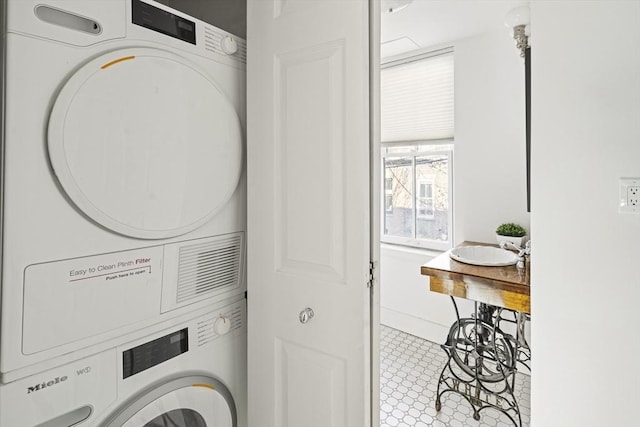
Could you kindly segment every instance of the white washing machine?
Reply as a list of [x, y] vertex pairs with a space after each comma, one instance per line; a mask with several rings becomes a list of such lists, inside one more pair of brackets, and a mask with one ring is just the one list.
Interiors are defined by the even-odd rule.
[[2, 265], [0, 337], [0, 382], [7, 383], [103, 350], [115, 339], [134, 330], [147, 330], [165, 319], [176, 317], [245, 292], [244, 268], [246, 216], [246, 189], [243, 148], [246, 42], [206, 22], [150, 0], [3, 0], [2, 135]]
[[164, 324], [162, 329], [149, 335], [132, 340], [123, 336], [119, 345], [86, 358], [0, 386], [0, 427], [58, 427], [81, 426], [120, 427], [246, 427], [246, 301], [242, 299], [215, 309], [202, 310]]

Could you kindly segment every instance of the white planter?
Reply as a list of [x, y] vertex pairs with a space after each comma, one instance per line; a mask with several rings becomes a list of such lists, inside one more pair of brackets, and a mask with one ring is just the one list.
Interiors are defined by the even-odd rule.
[[502, 241], [507, 241], [512, 243], [522, 248], [524, 247], [524, 243], [526, 240], [526, 236], [521, 237], [505, 236], [496, 234], [496, 237], [499, 245]]

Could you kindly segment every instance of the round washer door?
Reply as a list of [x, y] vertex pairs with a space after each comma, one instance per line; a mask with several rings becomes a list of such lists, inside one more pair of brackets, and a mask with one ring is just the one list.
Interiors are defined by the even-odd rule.
[[242, 137], [240, 121], [232, 105], [210, 77], [184, 58], [167, 51], [151, 48], [130, 48], [106, 53], [86, 63], [64, 85], [52, 109], [48, 131], [48, 150], [53, 169], [63, 189], [76, 206], [97, 223], [115, 232], [137, 238], [152, 239], [172, 237], [194, 230], [211, 219], [226, 203], [235, 191], [242, 171]]
[[187, 377], [174, 380], [150, 391], [134, 400], [105, 425], [109, 427], [237, 427], [235, 407], [231, 395], [224, 385], [215, 379], [207, 377]]

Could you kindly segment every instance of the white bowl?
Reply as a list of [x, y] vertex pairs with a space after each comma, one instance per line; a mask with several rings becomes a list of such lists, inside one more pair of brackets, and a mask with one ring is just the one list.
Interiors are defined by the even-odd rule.
[[519, 259], [517, 255], [510, 251], [490, 246], [464, 246], [455, 248], [450, 251], [450, 257], [454, 260], [469, 264], [481, 266], [507, 266], [516, 264]]

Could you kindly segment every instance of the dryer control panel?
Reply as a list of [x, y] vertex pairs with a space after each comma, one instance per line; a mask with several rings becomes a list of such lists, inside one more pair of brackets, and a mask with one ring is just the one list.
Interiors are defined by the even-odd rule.
[[143, 2], [139, 0], [132, 0], [132, 21], [133, 23], [192, 44], [196, 44], [196, 26], [195, 22], [189, 20]]

